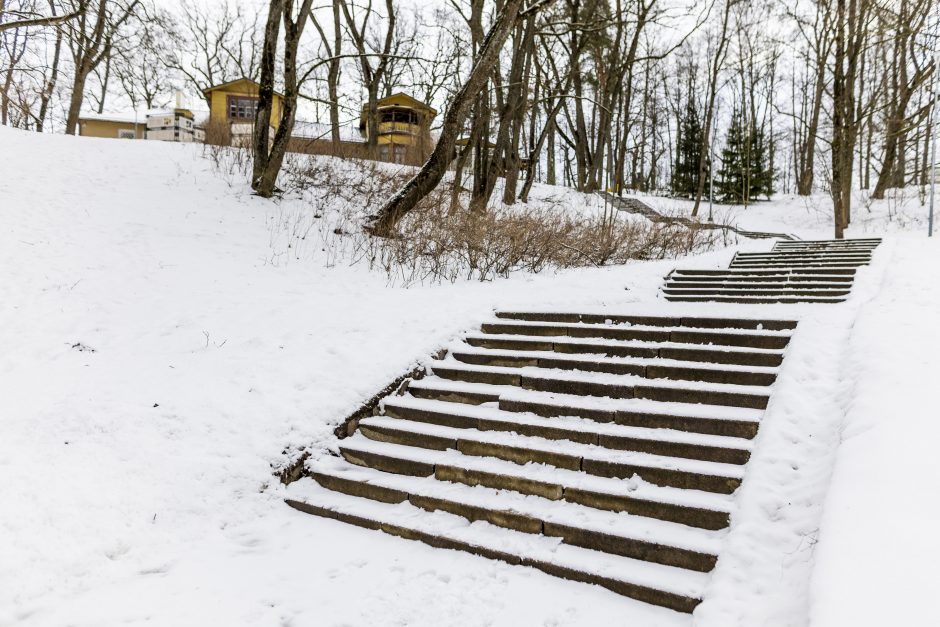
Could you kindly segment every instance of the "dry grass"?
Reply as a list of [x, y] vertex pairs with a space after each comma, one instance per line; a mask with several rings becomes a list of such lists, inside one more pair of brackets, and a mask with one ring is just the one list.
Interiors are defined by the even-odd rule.
[[[443, 183], [400, 222], [395, 238], [375, 238], [362, 231], [363, 221], [408, 180], [413, 170], [368, 161], [289, 154], [279, 181], [285, 196], [303, 198], [300, 210], [296, 202], [273, 207], [268, 221], [271, 237], [271, 264], [307, 257], [319, 257], [329, 264], [365, 264], [386, 274], [392, 284], [406, 285], [465, 280], [488, 281], [520, 272], [533, 273], [555, 269], [617, 265], [631, 261], [672, 258], [712, 248], [723, 232], [668, 224], [658, 224], [611, 209], [588, 208], [578, 211], [549, 203], [492, 207], [484, 212], [470, 212], [463, 197], [459, 206], [452, 207], [450, 183]], [[251, 165], [243, 150], [207, 148], [207, 155], [223, 173], [247, 172]]]

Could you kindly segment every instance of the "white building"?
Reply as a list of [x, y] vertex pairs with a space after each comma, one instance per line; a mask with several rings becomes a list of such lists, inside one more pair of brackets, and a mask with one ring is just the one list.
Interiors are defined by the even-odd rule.
[[159, 111], [148, 113], [146, 120], [146, 139], [151, 140], [182, 142], [200, 141], [196, 138], [196, 132], [193, 113], [187, 109], [177, 108], [169, 111]]

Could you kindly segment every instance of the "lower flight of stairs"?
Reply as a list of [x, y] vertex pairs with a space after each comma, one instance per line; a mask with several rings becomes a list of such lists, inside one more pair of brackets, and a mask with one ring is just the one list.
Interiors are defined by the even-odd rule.
[[360, 420], [355, 434], [337, 442], [337, 454], [306, 462], [306, 477], [289, 485], [289, 505], [301, 511], [422, 542], [530, 567], [571, 580], [596, 584], [632, 598], [689, 613], [700, 603], [709, 573], [714, 568], [733, 507], [732, 493], [740, 485], [755, 436], [795, 322], [775, 320], [526, 313], [500, 313], [431, 364], [429, 375], [384, 398], [376, 415]]
[[857, 268], [870, 263], [872, 252], [881, 239], [863, 239], [802, 242], [792, 241], [776, 243], [770, 252], [737, 253], [727, 269], [675, 270], [667, 276], [662, 292], [666, 300], [691, 302], [700, 301], [743, 303], [792, 303], [803, 302], [834, 303], [844, 301], [850, 293]]

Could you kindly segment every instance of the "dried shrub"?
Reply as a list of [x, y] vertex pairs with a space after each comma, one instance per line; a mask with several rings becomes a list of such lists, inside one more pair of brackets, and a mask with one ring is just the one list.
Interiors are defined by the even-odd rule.
[[[600, 206], [571, 210], [572, 194], [556, 201], [545, 200], [511, 206], [498, 205], [481, 212], [471, 212], [464, 194], [454, 205], [450, 183], [446, 180], [401, 221], [395, 238], [377, 238], [366, 235], [361, 226], [413, 173], [415, 169], [365, 160], [336, 158], [289, 153], [279, 180], [286, 202], [267, 204], [271, 255], [266, 261], [275, 265], [303, 258], [320, 258], [326, 265], [363, 264], [386, 273], [391, 283], [402, 285], [467, 280], [489, 281], [519, 272], [537, 273], [545, 270], [622, 264], [634, 260], [658, 260], [711, 249], [727, 232], [674, 223], [658, 223]], [[250, 154], [242, 148], [207, 147], [208, 157], [233, 179], [247, 178], [250, 168]]]

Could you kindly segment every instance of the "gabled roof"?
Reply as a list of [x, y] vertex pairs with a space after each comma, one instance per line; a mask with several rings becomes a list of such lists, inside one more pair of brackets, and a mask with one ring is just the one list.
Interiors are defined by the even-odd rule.
[[393, 100], [403, 99], [407, 101], [410, 106], [417, 109], [421, 109], [431, 112], [432, 117], [438, 114], [437, 110], [425, 103], [403, 92], [397, 92], [393, 94], [378, 100], [378, 105], [380, 106], [393, 104]]
[[[221, 90], [232, 86], [238, 83], [245, 82], [250, 84], [256, 88], [254, 89], [260, 89], [260, 83], [246, 77], [242, 77], [237, 79], [217, 85], [211, 86], [203, 90], [203, 94], [207, 94], [213, 91]], [[283, 94], [275, 90], [274, 94], [283, 98]]]

